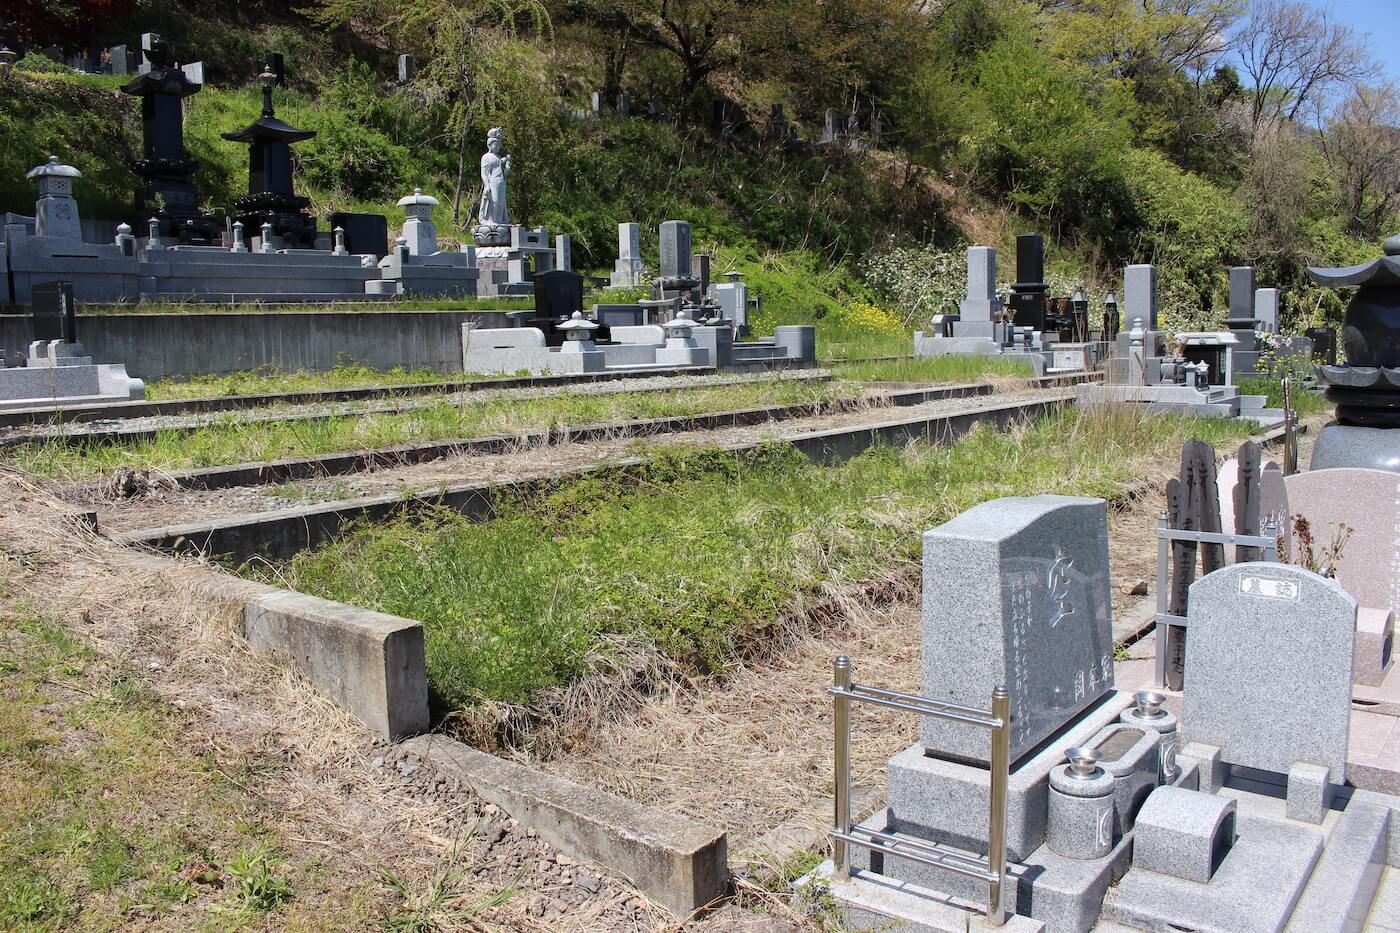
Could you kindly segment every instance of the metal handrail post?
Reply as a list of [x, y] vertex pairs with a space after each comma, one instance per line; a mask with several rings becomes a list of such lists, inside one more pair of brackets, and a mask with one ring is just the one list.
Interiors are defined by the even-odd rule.
[[989, 898], [987, 912], [988, 922], [994, 926], [1003, 926], [1006, 920], [1006, 913], [1003, 901], [1003, 889], [1007, 876], [1006, 830], [1010, 745], [1010, 714], [1009, 691], [1005, 684], [996, 686], [992, 695], [992, 714], [1000, 723], [992, 729], [990, 777], [989, 847], [988, 854], [989, 869], [997, 877], [989, 886]]
[[1291, 374], [1285, 373], [1281, 380], [1281, 389], [1284, 418], [1284, 457], [1283, 472], [1285, 476], [1296, 474], [1298, 468], [1298, 455], [1297, 432], [1298, 422], [1293, 405], [1292, 390], [1293, 390]]
[[[840, 833], [849, 835], [851, 828], [850, 799], [850, 726], [849, 717], [850, 703], [849, 692], [852, 682], [852, 666], [848, 656], [838, 656], [834, 663], [834, 733], [835, 743], [834, 766], [834, 824]], [[850, 851], [848, 842], [837, 836], [833, 841], [832, 854], [836, 879], [843, 881], [850, 877]]]

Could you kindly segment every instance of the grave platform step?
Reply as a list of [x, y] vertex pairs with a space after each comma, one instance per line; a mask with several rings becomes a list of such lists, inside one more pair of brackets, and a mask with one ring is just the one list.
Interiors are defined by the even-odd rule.
[[813, 901], [831, 897], [845, 929], [886, 933], [989, 933], [994, 930], [1010, 933], [1046, 933], [1045, 923], [1018, 915], [1010, 916], [1002, 927], [991, 927], [981, 912], [911, 883], [897, 881], [870, 872], [854, 871], [849, 879], [837, 881], [833, 863], [828, 859], [797, 882], [798, 889]]
[[1288, 923], [1287, 933], [1348, 933], [1361, 929], [1370, 911], [1384, 871], [1391, 810], [1353, 799], [1328, 837], [1326, 847]]
[[1149, 931], [1189, 930], [1195, 933], [1282, 933], [1323, 851], [1323, 833], [1311, 827], [1241, 816], [1238, 822], [1238, 839], [1208, 883], [1191, 881], [1132, 867], [1105, 899], [1102, 912], [1106, 920]]

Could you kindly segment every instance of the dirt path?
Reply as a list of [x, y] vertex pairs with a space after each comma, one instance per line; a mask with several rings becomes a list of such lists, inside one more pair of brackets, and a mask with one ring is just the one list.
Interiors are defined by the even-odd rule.
[[400, 495], [464, 483], [504, 482], [550, 476], [592, 465], [621, 460], [658, 447], [745, 444], [858, 425], [877, 425], [926, 416], [950, 415], [1064, 395], [1062, 389], [939, 401], [903, 408], [858, 411], [773, 422], [756, 426], [697, 431], [576, 444], [567, 442], [505, 454], [454, 456], [425, 463], [277, 485], [214, 490], [154, 490], [136, 499], [114, 499], [88, 484], [55, 491], [69, 502], [96, 510], [102, 530], [126, 531], [216, 519], [237, 514], [288, 509], [311, 503], [389, 494]]

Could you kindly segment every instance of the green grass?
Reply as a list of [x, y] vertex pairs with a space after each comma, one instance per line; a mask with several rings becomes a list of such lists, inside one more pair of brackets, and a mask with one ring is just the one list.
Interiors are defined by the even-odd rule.
[[839, 467], [818, 467], [785, 447], [745, 456], [714, 451], [661, 453], [638, 471], [634, 483], [611, 478], [584, 478], [550, 493], [501, 502], [499, 518], [475, 524], [450, 511], [357, 527], [324, 549], [303, 554], [276, 570], [248, 568], [253, 576], [276, 577], [297, 590], [424, 621], [430, 685], [440, 705], [457, 709], [484, 698], [528, 703], [543, 691], [579, 677], [612, 638], [652, 643], [687, 668], [702, 673], [724, 669], [826, 584], [871, 579], [917, 557], [920, 532], [986, 499], [1013, 494], [1056, 493], [1114, 496], [1139, 474], [1142, 461], [1174, 456], [1190, 436], [1224, 444], [1249, 434], [1247, 423], [1147, 417], [1119, 411], [1087, 416], [1068, 411], [1010, 435], [981, 429], [950, 448], [875, 449]]
[[[1268, 399], [1268, 407], [1283, 408], [1282, 382], [1279, 378], [1262, 377], [1239, 380], [1240, 393], [1250, 395], [1266, 395]], [[1332, 407], [1320, 393], [1305, 389], [1295, 380], [1292, 393], [1293, 405], [1299, 416], [1304, 418], [1328, 410]]]
[[[319, 851], [308, 858], [286, 855], [275, 815], [247, 787], [243, 769], [258, 766], [250, 760], [226, 760], [214, 745], [192, 733], [182, 715], [130, 672], [109, 662], [57, 623], [7, 601], [0, 611], [0, 910], [0, 929], [35, 931], [86, 929], [229, 929], [267, 924], [286, 929], [363, 928], [371, 922], [372, 875], [354, 884], [340, 877], [333, 902], [317, 884]], [[294, 894], [312, 889], [316, 896], [299, 908]]]
[[6, 450], [2, 462], [46, 478], [70, 481], [106, 474], [120, 466], [170, 471], [393, 445], [412, 441], [445, 440], [626, 419], [644, 419], [768, 405], [805, 404], [851, 392], [827, 382], [770, 378], [743, 384], [642, 393], [566, 394], [535, 398], [476, 400], [460, 407], [441, 400], [411, 411], [392, 414], [352, 415], [294, 421], [246, 422], [237, 413], [221, 416], [209, 426], [190, 432], [164, 432], [153, 439], [129, 444], [95, 443], [74, 445], [41, 440]]
[[1035, 372], [1028, 363], [994, 357], [958, 356], [908, 358], [886, 361], [835, 363], [830, 366], [835, 376], [841, 379], [859, 381], [905, 382], [965, 382], [981, 380], [991, 376], [1033, 378]]
[[181, 380], [163, 380], [147, 385], [147, 398], [154, 400], [170, 400], [317, 391], [395, 385], [477, 381], [485, 377], [461, 374], [447, 375], [426, 369], [405, 370], [401, 368], [379, 370], [353, 364], [344, 363], [329, 371], [314, 373], [304, 371], [282, 372], [269, 367], [223, 375], [210, 375]]

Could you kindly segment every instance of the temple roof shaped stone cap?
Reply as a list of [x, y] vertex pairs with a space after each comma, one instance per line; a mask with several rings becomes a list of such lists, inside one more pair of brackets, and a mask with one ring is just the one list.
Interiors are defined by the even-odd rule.
[[1400, 285], [1400, 233], [1386, 240], [1383, 245], [1384, 256], [1375, 260], [1355, 266], [1336, 268], [1309, 267], [1308, 272], [1313, 281], [1319, 284], [1335, 288], [1372, 284], [1380, 286]]
[[419, 205], [434, 206], [438, 206], [440, 202], [435, 198], [431, 196], [422, 194], [422, 188], [415, 188], [413, 194], [402, 198], [397, 201], [397, 206], [404, 207]]
[[34, 179], [46, 177], [68, 177], [73, 178], [82, 177], [82, 173], [74, 167], [60, 163], [57, 155], [50, 155], [46, 163], [33, 168], [26, 173], [26, 179]]
[[560, 325], [558, 329], [570, 332], [580, 331], [589, 332], [598, 329], [599, 325], [583, 318], [582, 312], [578, 311], [574, 311], [568, 321]]

